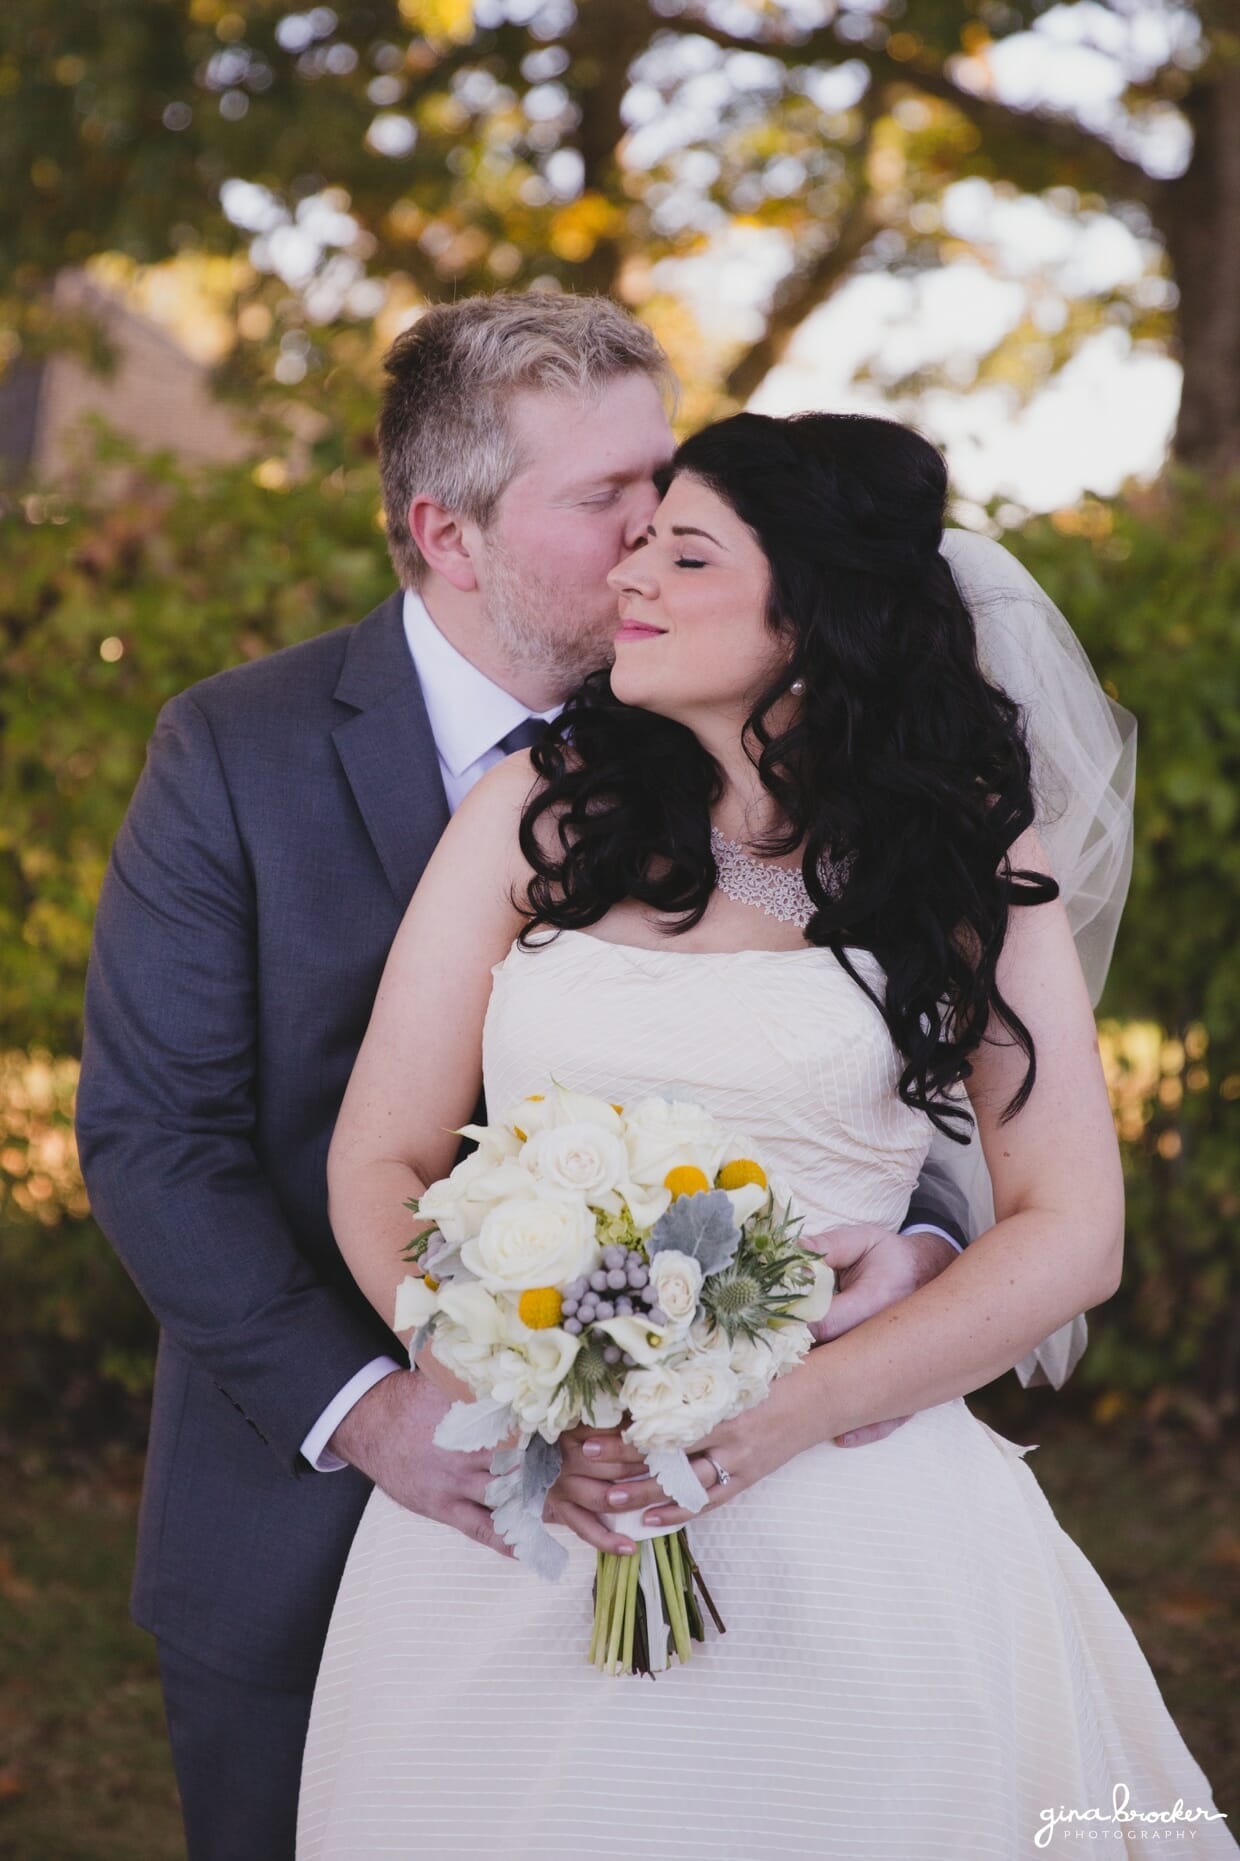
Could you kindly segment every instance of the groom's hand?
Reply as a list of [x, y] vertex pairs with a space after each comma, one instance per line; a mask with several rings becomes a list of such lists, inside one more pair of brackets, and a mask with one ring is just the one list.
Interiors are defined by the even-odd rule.
[[[825, 1317], [810, 1327], [818, 1344], [838, 1337], [928, 1284], [957, 1257], [955, 1249], [937, 1235], [923, 1231], [902, 1235], [874, 1224], [856, 1224], [803, 1240], [837, 1270], [837, 1290]], [[871, 1424], [834, 1439], [839, 1446], [859, 1446], [884, 1438], [910, 1418], [904, 1417]]]
[[461, 1452], [436, 1448], [431, 1436], [453, 1399], [420, 1373], [395, 1370], [367, 1392], [341, 1422], [329, 1442], [330, 1450], [356, 1467], [399, 1504], [409, 1510], [449, 1525], [506, 1557], [512, 1551], [496, 1534], [483, 1496], [491, 1478], [491, 1451]]

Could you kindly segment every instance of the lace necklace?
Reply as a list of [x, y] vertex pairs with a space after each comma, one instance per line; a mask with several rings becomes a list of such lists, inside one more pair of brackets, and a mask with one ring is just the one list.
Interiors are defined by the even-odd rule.
[[[810, 897], [800, 870], [770, 866], [751, 855], [742, 844], [728, 839], [713, 825], [710, 831], [710, 844], [716, 867], [718, 890], [733, 901], [757, 908], [781, 922], [793, 924], [803, 931], [808, 925], [816, 909]], [[822, 869], [823, 880], [829, 891], [839, 890], [838, 878], [833, 869], [825, 865]]]

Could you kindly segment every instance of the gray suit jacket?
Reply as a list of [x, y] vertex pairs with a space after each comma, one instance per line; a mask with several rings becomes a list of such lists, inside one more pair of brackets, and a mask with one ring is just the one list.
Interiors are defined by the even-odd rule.
[[379, 1351], [399, 1348], [353, 1284], [335, 1248], [327, 1218], [325, 1167], [330, 1136], [388, 950], [408, 900], [448, 818], [438, 760], [394, 595], [363, 622], [210, 679], [165, 706], [101, 893], [88, 981], [77, 1129], [84, 1172], [94, 1211], [162, 1326], [132, 1607], [139, 1623], [221, 1671], [279, 1686], [312, 1683], [343, 1560], [370, 1488], [355, 1470], [317, 1475], [299, 1458], [299, 1444], [334, 1393]]
[[[137, 1621], [174, 1646], [225, 1673], [271, 1686], [309, 1687], [315, 1675], [338, 1581], [369, 1487], [355, 1470], [318, 1475], [299, 1457], [299, 1444], [334, 1394], [375, 1354], [399, 1347], [355, 1287], [332, 1241], [324, 1169], [332, 1130], [389, 947], [407, 902], [449, 817], [435, 748], [394, 595], [361, 623], [207, 680], [165, 706], [102, 889], [89, 974], [77, 1127], [83, 1168], [94, 1211], [162, 1326], [132, 1608]], [[936, 1219], [935, 1197], [916, 1209]]]

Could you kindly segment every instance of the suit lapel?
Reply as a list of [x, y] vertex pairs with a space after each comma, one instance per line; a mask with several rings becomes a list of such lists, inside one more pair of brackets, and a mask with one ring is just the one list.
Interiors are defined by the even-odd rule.
[[353, 629], [334, 699], [354, 713], [333, 729], [333, 740], [365, 825], [399, 906], [403, 911], [450, 817], [433, 736], [404, 631], [401, 594], [396, 593]]

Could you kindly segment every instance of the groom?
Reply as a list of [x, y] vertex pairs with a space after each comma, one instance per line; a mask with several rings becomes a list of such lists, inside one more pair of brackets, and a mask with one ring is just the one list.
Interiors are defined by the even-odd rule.
[[[430, 309], [392, 348], [379, 434], [389, 547], [401, 589], [362, 622], [208, 680], [165, 706], [103, 885], [89, 975], [77, 1126], [93, 1209], [162, 1326], [132, 1604], [135, 1620], [155, 1634], [191, 1861], [279, 1861], [292, 1855], [301, 1751], [317, 1667], [339, 1576], [372, 1481], [404, 1505], [499, 1548], [483, 1501], [487, 1456], [444, 1453], [430, 1439], [446, 1400], [399, 1361], [399, 1345], [356, 1290], [334, 1246], [326, 1212], [325, 1164], [332, 1127], [390, 943], [449, 813], [488, 767], [525, 743], [581, 678], [608, 658], [616, 610], [604, 577], [643, 533], [657, 502], [652, 475], [671, 455], [669, 364], [649, 333], [606, 299], [504, 295]], [[839, 1231], [827, 1258], [852, 1272], [831, 1313], [837, 1334], [931, 1279], [954, 1255], [945, 1203], [918, 1195], [903, 1238], [870, 1228]], [[561, 1519], [595, 1531], [607, 1490], [571, 1452], [553, 1501]]]

